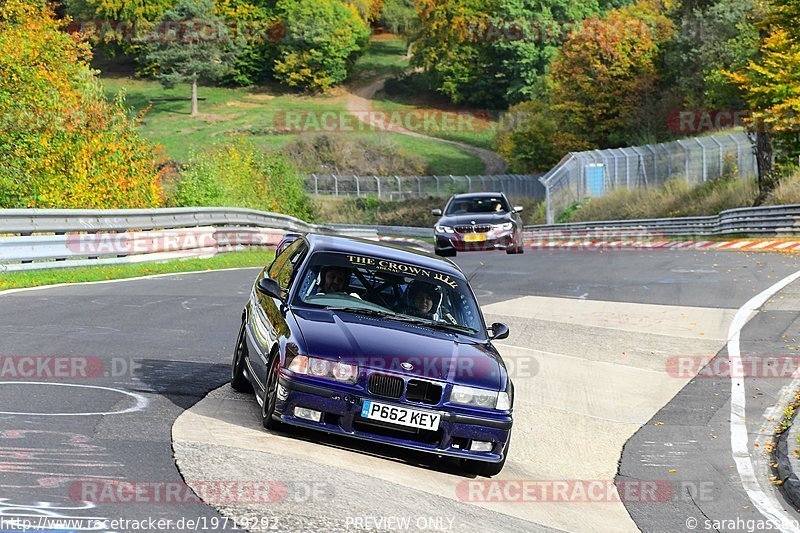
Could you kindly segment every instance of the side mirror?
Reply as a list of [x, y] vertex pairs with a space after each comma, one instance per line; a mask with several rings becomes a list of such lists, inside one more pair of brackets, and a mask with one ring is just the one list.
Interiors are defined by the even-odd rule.
[[442, 216], [442, 210], [440, 209], [432, 209], [431, 211], [431, 215], [434, 216]]
[[523, 206], [515, 206], [513, 209], [513, 210], [515, 213], [519, 213], [523, 212]]
[[257, 289], [260, 293], [283, 301], [283, 297], [281, 294], [281, 289], [279, 283], [273, 279], [265, 277], [258, 281], [257, 285]]
[[509, 328], [506, 324], [502, 323], [493, 323], [489, 329], [490, 329], [491, 334], [489, 338], [493, 340], [497, 339], [498, 340], [507, 338], [509, 335]]

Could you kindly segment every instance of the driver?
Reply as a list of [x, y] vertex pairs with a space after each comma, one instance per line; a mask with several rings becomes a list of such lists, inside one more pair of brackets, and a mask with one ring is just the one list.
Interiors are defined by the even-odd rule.
[[408, 314], [430, 320], [434, 320], [438, 306], [441, 300], [441, 295], [435, 286], [429, 283], [418, 281], [414, 281], [409, 285], [407, 290]]
[[349, 273], [346, 268], [334, 267], [326, 267], [321, 272], [321, 289], [317, 292], [321, 294], [340, 293], [346, 292], [347, 285], [349, 280]]

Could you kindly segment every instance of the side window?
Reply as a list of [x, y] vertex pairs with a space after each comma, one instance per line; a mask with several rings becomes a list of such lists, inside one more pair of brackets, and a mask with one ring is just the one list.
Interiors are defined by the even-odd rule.
[[297, 266], [300, 262], [305, 254], [307, 247], [304, 240], [300, 239], [293, 243], [279, 255], [270, 267], [269, 272], [269, 276], [280, 284], [282, 289], [288, 290], [291, 285]]

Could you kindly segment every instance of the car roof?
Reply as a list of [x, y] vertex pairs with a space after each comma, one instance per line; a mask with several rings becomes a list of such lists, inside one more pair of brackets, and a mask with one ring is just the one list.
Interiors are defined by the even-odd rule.
[[504, 196], [503, 192], [481, 192], [479, 193], [472, 193], [458, 194], [453, 196], [454, 199], [461, 199], [484, 198]]
[[424, 251], [417, 251], [404, 247], [386, 244], [358, 238], [332, 235], [308, 234], [307, 237], [310, 253], [319, 252], [353, 253], [410, 264], [433, 269], [463, 278], [464, 274], [455, 264], [448, 260]]

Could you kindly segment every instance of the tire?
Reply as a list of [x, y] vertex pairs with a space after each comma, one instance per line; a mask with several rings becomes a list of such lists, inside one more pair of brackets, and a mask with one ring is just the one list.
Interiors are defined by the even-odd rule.
[[465, 459], [461, 459], [461, 468], [466, 472], [477, 476], [488, 477], [494, 476], [500, 473], [504, 467], [507, 458], [510, 445], [511, 436], [510, 433], [504, 449], [503, 460], [497, 463], [492, 463], [481, 461]]
[[517, 247], [511, 248], [506, 249], [506, 253], [510, 255], [511, 254], [520, 254], [524, 253], [524, 249], [521, 245]]
[[245, 357], [247, 354], [247, 346], [245, 336], [245, 321], [243, 321], [238, 334], [231, 367], [231, 379], [230, 383], [232, 388], [237, 391], [245, 393], [253, 390], [252, 385], [244, 374], [245, 362]]
[[265, 429], [272, 430], [279, 428], [281, 426], [281, 422], [273, 418], [274, 413], [277, 400], [278, 376], [278, 367], [280, 363], [280, 359], [277, 353], [274, 353], [270, 362], [270, 369], [266, 378], [264, 394], [261, 412], [262, 424]]
[[457, 253], [456, 249], [450, 250], [435, 249], [435, 254], [442, 257], [456, 257]]

